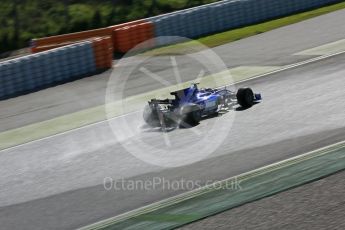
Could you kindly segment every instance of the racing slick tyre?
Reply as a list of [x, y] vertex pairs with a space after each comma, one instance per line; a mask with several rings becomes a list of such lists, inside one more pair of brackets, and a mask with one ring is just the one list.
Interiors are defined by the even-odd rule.
[[185, 112], [183, 115], [180, 123], [179, 126], [183, 128], [187, 128], [192, 127], [198, 124], [199, 124], [200, 121], [202, 116], [200, 108], [196, 105], [188, 105], [188, 107], [181, 108], [183, 109], [181, 110]]
[[254, 94], [251, 88], [240, 88], [237, 92], [236, 96], [237, 98], [238, 103], [241, 107], [246, 108], [247, 108], [251, 107], [254, 103]]
[[144, 108], [143, 114], [143, 118], [146, 123], [150, 126], [153, 127], [160, 127], [160, 123], [157, 111], [149, 105], [146, 105]]

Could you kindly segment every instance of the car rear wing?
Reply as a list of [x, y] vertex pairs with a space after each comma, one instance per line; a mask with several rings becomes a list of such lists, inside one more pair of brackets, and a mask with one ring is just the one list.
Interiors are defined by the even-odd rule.
[[157, 105], [161, 104], [168, 105], [173, 103], [173, 100], [171, 99], [162, 99], [164, 100], [160, 99], [152, 99], [147, 103]]

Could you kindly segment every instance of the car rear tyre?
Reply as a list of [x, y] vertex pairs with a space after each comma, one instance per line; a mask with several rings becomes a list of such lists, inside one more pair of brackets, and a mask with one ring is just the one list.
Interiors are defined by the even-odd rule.
[[201, 112], [199, 111], [195, 111], [187, 114], [186, 115], [180, 124], [180, 127], [185, 128], [189, 128], [195, 126], [200, 123], [201, 117]]
[[182, 119], [179, 125], [179, 126], [183, 128], [187, 128], [192, 127], [196, 125], [200, 122], [202, 115], [200, 108], [196, 105], [189, 105], [188, 108], [182, 108], [182, 110], [187, 111], [189, 111], [188, 112], [182, 115]]
[[160, 125], [160, 124], [157, 111], [149, 105], [144, 106], [143, 117], [144, 120], [149, 126], [154, 127], [159, 127]]

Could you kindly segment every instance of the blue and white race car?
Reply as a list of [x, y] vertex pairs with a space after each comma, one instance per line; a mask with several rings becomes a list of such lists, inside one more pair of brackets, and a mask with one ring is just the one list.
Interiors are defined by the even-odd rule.
[[143, 117], [147, 124], [152, 127], [161, 127], [164, 129], [171, 126], [190, 127], [194, 126], [199, 123], [202, 118], [213, 115], [218, 113], [220, 109], [233, 107], [234, 105], [238, 104], [243, 108], [249, 108], [255, 103], [261, 102], [261, 94], [253, 93], [252, 88], [242, 88], [238, 89], [237, 93], [229, 90], [225, 87], [218, 89], [204, 88], [198, 89], [197, 84], [192, 84], [191, 87], [169, 93], [176, 97], [173, 99], [152, 99], [145, 107]]

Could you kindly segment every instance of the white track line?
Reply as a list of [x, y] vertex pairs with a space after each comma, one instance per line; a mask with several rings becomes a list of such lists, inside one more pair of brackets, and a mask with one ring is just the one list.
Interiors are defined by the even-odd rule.
[[209, 188], [212, 193], [212, 188], [215, 188], [218, 184], [223, 184], [229, 181], [238, 179], [243, 180], [268, 172], [294, 164], [296, 160], [298, 163], [303, 161], [312, 159], [319, 156], [324, 155], [330, 152], [335, 151], [339, 149], [344, 147], [345, 141], [341, 141], [309, 152], [293, 157], [271, 164], [250, 171], [228, 178], [218, 181], [210, 185], [207, 185], [190, 191], [173, 196], [163, 200], [159, 201], [153, 203], [118, 215], [80, 228], [78, 230], [99, 229], [105, 226], [123, 221], [140, 215], [149, 212], [175, 204], [209, 192]]
[[[329, 58], [335, 56], [345, 53], [345, 51], [341, 51], [336, 53], [326, 55], [322, 55], [322, 56], [310, 59], [300, 62], [285, 66], [279, 69], [275, 70], [262, 74], [236, 82], [226, 86], [236, 85], [237, 84], [266, 76], [274, 74], [280, 72], [298, 67]], [[136, 113], [139, 111], [135, 111], [129, 113], [118, 116], [115, 117], [110, 119], [104, 120], [90, 124], [77, 128], [66, 131], [49, 136], [28, 142], [14, 146], [0, 150], [0, 152], [9, 150], [29, 144], [37, 142], [65, 134], [76, 131], [96, 125], [107, 122], [110, 120], [116, 119], [131, 114]]]

